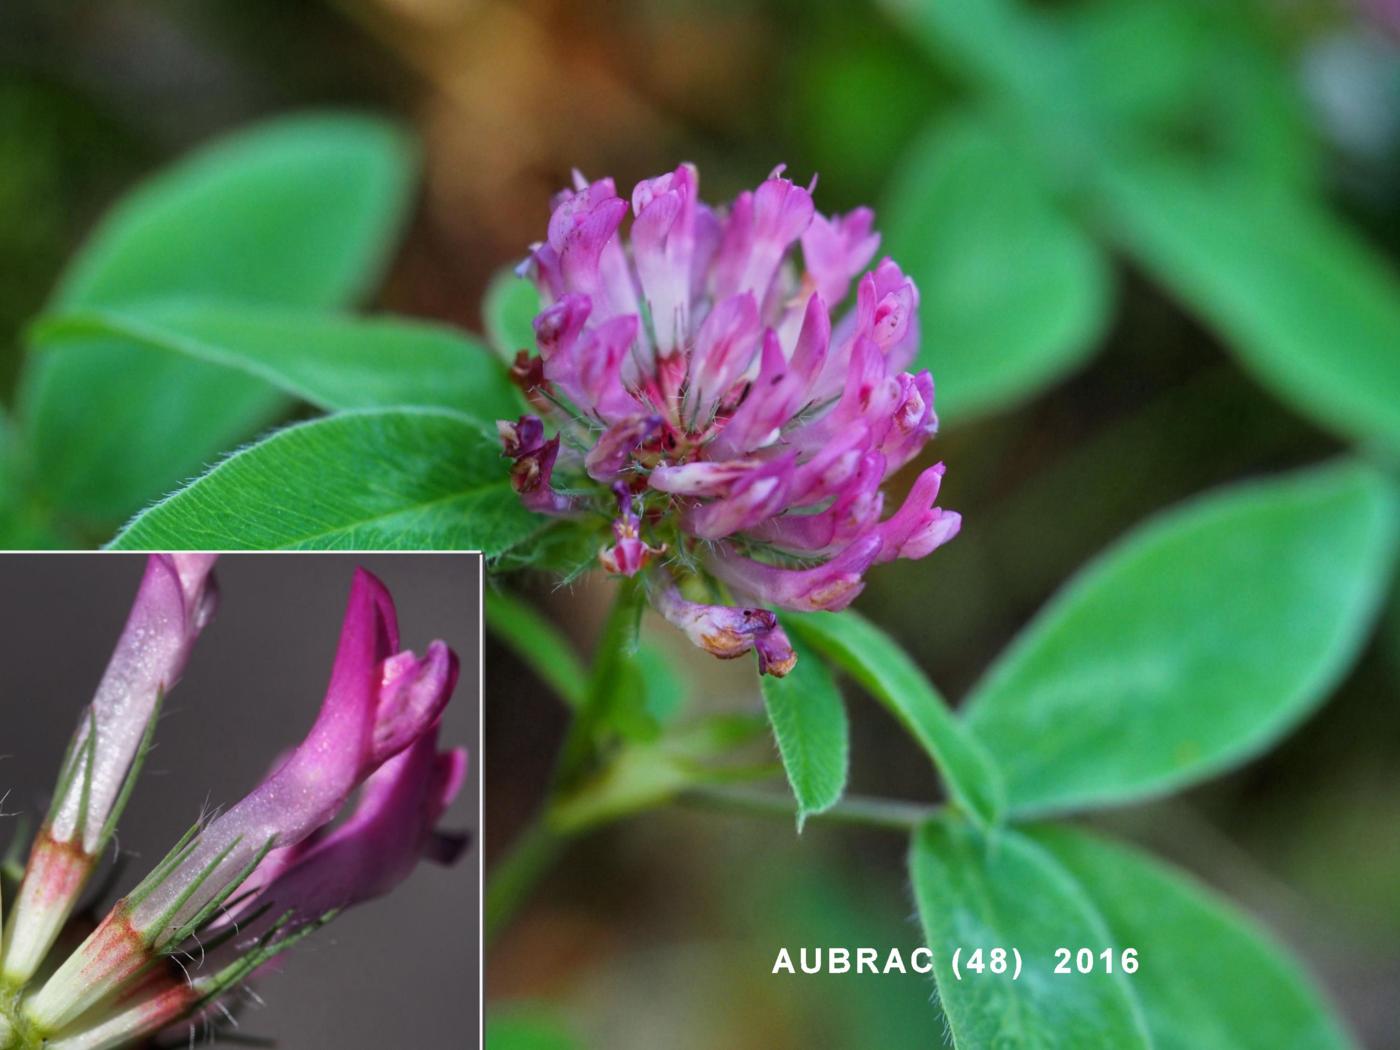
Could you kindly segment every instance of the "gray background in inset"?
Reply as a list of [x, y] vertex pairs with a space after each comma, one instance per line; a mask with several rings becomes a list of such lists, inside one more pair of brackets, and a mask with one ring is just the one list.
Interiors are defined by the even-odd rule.
[[[419, 652], [434, 637], [447, 641], [460, 657], [463, 673], [444, 717], [441, 742], [470, 748], [469, 778], [443, 826], [471, 831], [470, 849], [453, 869], [423, 864], [394, 894], [344, 914], [291, 952], [281, 970], [256, 982], [260, 1000], [240, 1013], [241, 1030], [294, 1050], [476, 1046], [478, 1026], [479, 558], [464, 554], [341, 555], [235, 554], [222, 557], [217, 569], [221, 591], [220, 611], [195, 646], [183, 679], [168, 699], [153, 751], [119, 828], [120, 848], [130, 857], [116, 893], [128, 890], [208, 806], [229, 806], [256, 784], [280, 751], [298, 743], [313, 721], [326, 686], [352, 573], [361, 564], [384, 580], [396, 599], [403, 645]], [[0, 555], [0, 791], [7, 791], [0, 844], [14, 836], [19, 811], [41, 819], [66, 743], [108, 660], [141, 577], [145, 555], [100, 554]]]

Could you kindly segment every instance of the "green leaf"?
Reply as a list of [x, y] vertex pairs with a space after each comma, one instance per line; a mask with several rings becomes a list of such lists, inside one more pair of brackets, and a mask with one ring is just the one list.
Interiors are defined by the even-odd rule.
[[1005, 792], [1001, 777], [984, 747], [953, 714], [927, 677], [900, 646], [873, 623], [849, 609], [841, 613], [783, 614], [782, 623], [826, 659], [850, 675], [868, 692], [883, 704], [921, 745], [944, 777], [952, 796], [982, 825], [997, 823], [1005, 806]]
[[1105, 129], [1096, 102], [1092, 83], [1062, 19], [1018, 0], [884, 0], [915, 38], [935, 59], [974, 88], [974, 94], [1013, 126], [1013, 137], [1029, 146], [1040, 166], [1054, 172], [1058, 185], [1076, 188], [1083, 180], [1084, 161], [1102, 154]]
[[663, 726], [675, 719], [684, 709], [689, 691], [689, 683], [683, 679], [674, 656], [655, 645], [642, 642], [636, 654], [635, 659], [643, 684], [642, 709], [648, 719], [658, 726]]
[[34, 482], [46, 502], [100, 536], [114, 524], [203, 469], [221, 452], [277, 421], [292, 405], [285, 395], [261, 380], [191, 360], [151, 354], [123, 341], [75, 338], [66, 343], [63, 352], [31, 356], [25, 372], [21, 403]]
[[[377, 280], [404, 214], [413, 169], [405, 142], [392, 126], [346, 115], [284, 119], [234, 135], [202, 150], [145, 184], [115, 208], [82, 249], [54, 298], [54, 310], [119, 305], [178, 295], [311, 308], [338, 307], [359, 296]], [[20, 410], [37, 476], [49, 501], [68, 514], [102, 526], [118, 520], [199, 470], [213, 457], [285, 412], [286, 398], [267, 383], [183, 358], [132, 355], [127, 340], [85, 340], [80, 351], [31, 359], [22, 381]]]
[[85, 245], [61, 283], [54, 306], [69, 309], [81, 305], [111, 305], [180, 293], [212, 296], [244, 302], [329, 307], [346, 304], [369, 290], [377, 282], [403, 218], [414, 173], [410, 147], [396, 127], [378, 120], [346, 115], [309, 115], [262, 123], [209, 144], [145, 183], [114, 208]]
[[487, 589], [484, 600], [485, 624], [488, 631], [509, 649], [570, 706], [577, 707], [583, 703], [587, 692], [588, 673], [576, 654], [569, 638], [550, 620], [522, 598], [498, 589]]
[[916, 281], [920, 292], [921, 352], [918, 365], [934, 372], [940, 416], [951, 423], [1022, 400], [1067, 374], [1095, 349], [1109, 314], [1111, 291], [1108, 267], [1099, 249], [1058, 206], [1036, 173], [1035, 161], [987, 125], [967, 116], [936, 127], [916, 145], [895, 174], [885, 213], [890, 252]]
[[634, 742], [650, 742], [660, 737], [664, 722], [678, 709], [681, 697], [680, 684], [667, 658], [654, 645], [641, 640], [634, 651], [619, 653], [604, 697], [598, 710], [598, 727]]
[[[1005, 1046], [1023, 1050], [1078, 1050], [1085, 1047], [1148, 1048], [1152, 1046], [1129, 978], [1120, 973], [1054, 974], [1056, 948], [1120, 949], [1134, 946], [1117, 942], [1086, 894], [1040, 847], [1007, 828], [984, 836], [969, 825], [955, 819], [939, 819], [915, 832], [910, 855], [911, 878], [926, 941], [932, 952], [939, 997], [956, 1047], [966, 1050]], [[994, 948], [1019, 951], [1023, 961], [1019, 978], [991, 972], [989, 955]], [[968, 967], [978, 948], [988, 968], [980, 973]], [[952, 955], [959, 949], [960, 980], [953, 974]]]
[[1005, 772], [1013, 812], [1044, 812], [1127, 801], [1174, 790], [1244, 761], [1277, 740], [1321, 701], [1349, 667], [1367, 636], [1390, 575], [1395, 551], [1396, 509], [1393, 490], [1383, 477], [1352, 460], [1219, 492], [1176, 509], [1137, 529], [1078, 575], [1030, 624], [987, 674], [968, 702], [967, 719]]
[[938, 4], [921, 0], [886, 0], [887, 5], [935, 59], [984, 90], [1004, 95], [1034, 110], [1079, 105], [1079, 99], [1062, 91], [1051, 93], [1049, 87], [1062, 83], [1066, 72], [1065, 46], [1051, 24], [1030, 14], [1018, 0], [944, 0]]
[[1158, 136], [1169, 133], [1198, 113], [1212, 85], [1208, 66], [1218, 50], [1210, 19], [1202, 5], [1188, 0], [1094, 0], [1065, 11], [1072, 49], [1091, 89], [1093, 105], [1109, 119], [1116, 134]]
[[482, 306], [483, 321], [488, 339], [502, 359], [508, 362], [513, 361], [518, 351], [524, 349], [533, 352], [535, 347], [535, 335], [532, 321], [541, 309], [540, 296], [533, 283], [516, 275], [512, 270], [507, 269], [496, 274], [486, 289]]
[[201, 478], [139, 515], [111, 544], [116, 549], [392, 549], [482, 550], [488, 557], [530, 536], [543, 521], [523, 508], [512, 489], [494, 437], [470, 417], [432, 408], [348, 412], [292, 426], [232, 455]]
[[531, 568], [553, 577], [558, 586], [567, 586], [597, 566], [598, 550], [614, 541], [605, 517], [580, 519], [558, 519], [544, 525], [538, 533], [532, 534], [530, 543], [511, 548], [495, 560], [492, 567], [496, 575]]
[[497, 361], [482, 343], [447, 327], [394, 318], [369, 319], [207, 302], [174, 302], [123, 310], [86, 310], [43, 317], [30, 331], [32, 346], [50, 353], [62, 353], [69, 345], [99, 338], [130, 343], [135, 359], [139, 349], [205, 363], [246, 375], [324, 411], [401, 406], [423, 406], [456, 409], [488, 423], [518, 414], [517, 396]]
[[1392, 269], [1343, 224], [1314, 204], [1287, 193], [1262, 191], [1255, 179], [1209, 178], [1170, 163], [1139, 160], [1108, 173], [1103, 184], [1108, 224], [1120, 243], [1220, 334], [1256, 377], [1295, 409], [1345, 437], [1383, 443], [1394, 455], [1400, 448], [1400, 283]]
[[760, 676], [763, 698], [787, 777], [797, 801], [797, 828], [801, 831], [807, 816], [828, 810], [839, 800], [845, 788], [848, 767], [849, 729], [843, 701], [832, 675], [818, 655], [797, 637], [791, 640], [798, 660], [786, 677]]
[[1072, 44], [1094, 107], [1112, 127], [1118, 150], [1128, 143], [1188, 153], [1245, 172], [1256, 188], [1261, 181], [1310, 189], [1317, 181], [1320, 154], [1292, 57], [1279, 39], [1276, 19], [1257, 4], [1221, 4], [1206, 0], [1096, 0], [1065, 10]]
[[1063, 865], [1095, 903], [1117, 945], [1137, 948], [1141, 968], [1129, 978], [1157, 1050], [1272, 1050], [1284, 1046], [1298, 1050], [1341, 1050], [1354, 1045], [1300, 968], [1277, 943], [1207, 889], [1138, 851], [1065, 826], [1037, 829], [1032, 836]]
[[22, 449], [17, 447], [16, 434], [7, 412], [0, 405], [0, 549], [18, 550], [35, 549], [65, 549], [79, 545], [72, 537], [64, 534], [46, 513], [44, 508], [32, 501], [22, 459]]

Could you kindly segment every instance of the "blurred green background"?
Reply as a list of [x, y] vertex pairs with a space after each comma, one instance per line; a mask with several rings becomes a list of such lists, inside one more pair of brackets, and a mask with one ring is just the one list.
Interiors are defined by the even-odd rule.
[[[573, 167], [629, 185], [687, 158], [699, 163], [705, 197], [723, 201], [785, 161], [798, 181], [817, 171], [824, 212], [873, 202], [888, 248], [919, 278], [944, 431], [929, 452], [949, 465], [943, 503], [965, 514], [963, 535], [929, 560], [874, 574], [859, 607], [900, 637], [949, 696], [958, 697], [1061, 580], [1143, 516], [1211, 485], [1324, 459], [1353, 439], [1392, 464], [1400, 443], [1383, 418], [1400, 396], [1393, 261], [1400, 251], [1400, 29], [1392, 4], [1265, 0], [1094, 0], [946, 5], [958, 18], [919, 3], [370, 0], [64, 4], [11, 0], [0, 7], [0, 329], [8, 334], [0, 381], [8, 403], [24, 320], [39, 311], [63, 263], [107, 203], [139, 177], [219, 131], [290, 109], [354, 106], [395, 115], [418, 134], [426, 177], [413, 222], [376, 306], [478, 328], [485, 284], [543, 234], [548, 198]], [[941, 1032], [925, 978], [780, 978], [767, 975], [778, 945], [918, 945], [899, 836], [813, 825], [798, 840], [787, 825], [674, 808], [620, 825], [573, 847], [488, 956], [491, 1016], [528, 1046], [928, 1047]], [[1260, 917], [1307, 961], [1367, 1046], [1400, 1046], [1400, 703], [1400, 604], [1394, 601], [1377, 637], [1336, 698], [1277, 751], [1184, 797], [1099, 819], [1204, 877]], [[534, 812], [565, 725], [558, 703], [503, 649], [487, 649], [487, 867]], [[853, 790], [915, 800], [938, 796], [933, 774], [907, 738], [870, 703], [853, 703]], [[691, 708], [759, 709], [750, 672], [674, 650]], [[586, 648], [607, 596], [596, 584], [558, 592], [542, 579], [525, 586]], [[1329, 387], [1333, 374], [1360, 376], [1368, 400]]]

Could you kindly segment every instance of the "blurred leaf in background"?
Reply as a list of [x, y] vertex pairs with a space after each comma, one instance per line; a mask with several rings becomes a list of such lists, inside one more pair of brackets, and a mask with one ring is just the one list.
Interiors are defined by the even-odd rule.
[[[102, 306], [138, 311], [143, 303], [174, 296], [200, 296], [228, 303], [333, 309], [364, 294], [382, 272], [402, 222], [414, 163], [404, 137], [386, 124], [359, 118], [311, 116], [269, 124], [209, 146], [145, 185], [115, 207], [68, 269], [52, 304], [56, 309]], [[59, 510], [93, 526], [115, 523], [166, 491], [287, 409], [286, 397], [263, 381], [187, 358], [151, 353], [128, 339], [88, 333], [33, 360], [20, 395], [19, 415], [31, 446], [28, 453], [35, 484]]]
[[1102, 339], [1113, 303], [1109, 263], [1096, 243], [1061, 209], [1032, 156], [990, 121], [968, 116], [943, 121], [912, 148], [895, 177], [883, 221], [890, 232], [884, 247], [914, 278], [920, 290], [921, 351], [918, 365], [934, 372], [939, 416], [947, 424], [1027, 398], [1081, 363]]
[[1171, 790], [1256, 754], [1292, 726], [1331, 691], [1368, 637], [1394, 573], [1397, 526], [1396, 492], [1390, 480], [1361, 465], [1345, 462], [1294, 476], [1218, 492], [1151, 522], [1108, 551], [1063, 590], [992, 667], [968, 700], [967, 720], [1006, 773], [1013, 810], [1054, 811], [1132, 800]]

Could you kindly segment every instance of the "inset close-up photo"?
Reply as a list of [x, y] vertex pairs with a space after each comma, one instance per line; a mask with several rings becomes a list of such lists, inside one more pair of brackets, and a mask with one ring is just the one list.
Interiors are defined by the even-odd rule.
[[[0, 701], [6, 709], [5, 811], [9, 845], [3, 871], [4, 928], [0, 951], [0, 1045], [17, 1050], [115, 1050], [221, 1041], [308, 1047], [452, 1046], [477, 1029], [479, 722], [479, 558], [472, 555], [227, 555], [178, 553], [145, 555], [0, 555]], [[412, 1011], [385, 1008], [411, 997]]]

